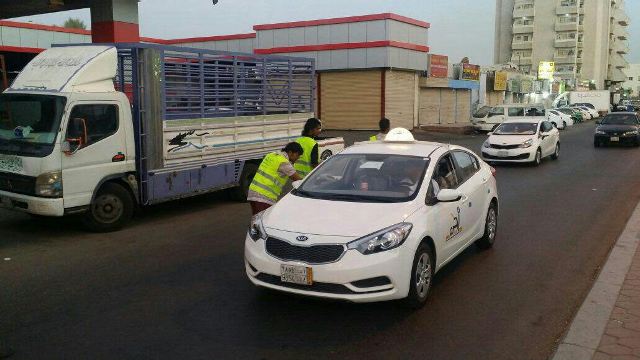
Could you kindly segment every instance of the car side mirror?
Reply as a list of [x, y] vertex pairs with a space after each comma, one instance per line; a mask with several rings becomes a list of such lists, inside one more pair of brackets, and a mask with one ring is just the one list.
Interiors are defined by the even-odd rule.
[[437, 198], [438, 202], [448, 203], [449, 202], [456, 202], [462, 199], [462, 193], [457, 190], [451, 189], [442, 189], [437, 193]]
[[292, 184], [293, 189], [298, 189], [302, 183], [304, 181], [300, 180], [296, 180], [298, 181], [293, 181]]

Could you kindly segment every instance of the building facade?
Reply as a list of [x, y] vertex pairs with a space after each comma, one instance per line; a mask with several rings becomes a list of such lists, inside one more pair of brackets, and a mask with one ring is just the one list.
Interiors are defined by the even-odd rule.
[[625, 81], [626, 77], [623, 71], [628, 65], [625, 56], [629, 51], [627, 27], [630, 20], [624, 9], [624, 0], [497, 0], [495, 35], [495, 63], [513, 63], [525, 72], [536, 76], [540, 62], [553, 62], [555, 66], [555, 77], [564, 80], [573, 87], [589, 85], [598, 89], [608, 89]]
[[622, 88], [629, 91], [629, 95], [634, 98], [640, 98], [640, 64], [631, 64], [628, 69], [625, 69], [625, 73], [628, 79], [622, 84]]

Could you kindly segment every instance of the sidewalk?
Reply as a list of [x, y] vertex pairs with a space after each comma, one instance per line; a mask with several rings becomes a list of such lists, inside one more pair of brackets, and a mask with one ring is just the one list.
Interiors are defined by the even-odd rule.
[[640, 359], [640, 249], [638, 245], [640, 241], [640, 204], [635, 210], [628, 222], [625, 229], [617, 241], [594, 285], [575, 317], [567, 334], [560, 344], [552, 360], [567, 360], [582, 359], [586, 360], [625, 359]]

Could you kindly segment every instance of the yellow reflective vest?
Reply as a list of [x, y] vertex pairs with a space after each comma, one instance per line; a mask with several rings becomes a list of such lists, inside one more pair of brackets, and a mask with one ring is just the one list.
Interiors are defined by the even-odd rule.
[[287, 181], [287, 177], [281, 175], [278, 171], [280, 165], [289, 161], [286, 157], [278, 153], [268, 153], [265, 157], [258, 169], [249, 189], [266, 197], [274, 201], [277, 201]]
[[307, 176], [312, 170], [311, 157], [313, 149], [317, 143], [314, 139], [310, 137], [302, 136], [295, 141], [303, 147], [303, 153], [298, 160], [294, 165], [296, 172], [303, 178]]

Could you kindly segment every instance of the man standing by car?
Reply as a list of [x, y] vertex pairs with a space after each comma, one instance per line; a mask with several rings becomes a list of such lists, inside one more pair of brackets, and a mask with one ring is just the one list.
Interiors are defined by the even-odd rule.
[[320, 134], [322, 130], [322, 125], [319, 119], [315, 118], [310, 118], [306, 122], [301, 136], [296, 141], [303, 148], [303, 153], [299, 160], [294, 165], [298, 175], [302, 178], [306, 177], [319, 163], [318, 144], [316, 139]]
[[262, 211], [266, 210], [277, 202], [288, 179], [295, 181], [303, 179], [296, 172], [293, 165], [301, 156], [304, 152], [302, 146], [295, 142], [291, 142], [281, 151], [267, 154], [260, 165], [250, 186], [247, 200], [251, 206], [253, 216]]
[[379, 125], [380, 133], [374, 136], [371, 136], [369, 140], [372, 141], [383, 141], [386, 137], [390, 130], [390, 120], [386, 118], [382, 118], [379, 122]]

